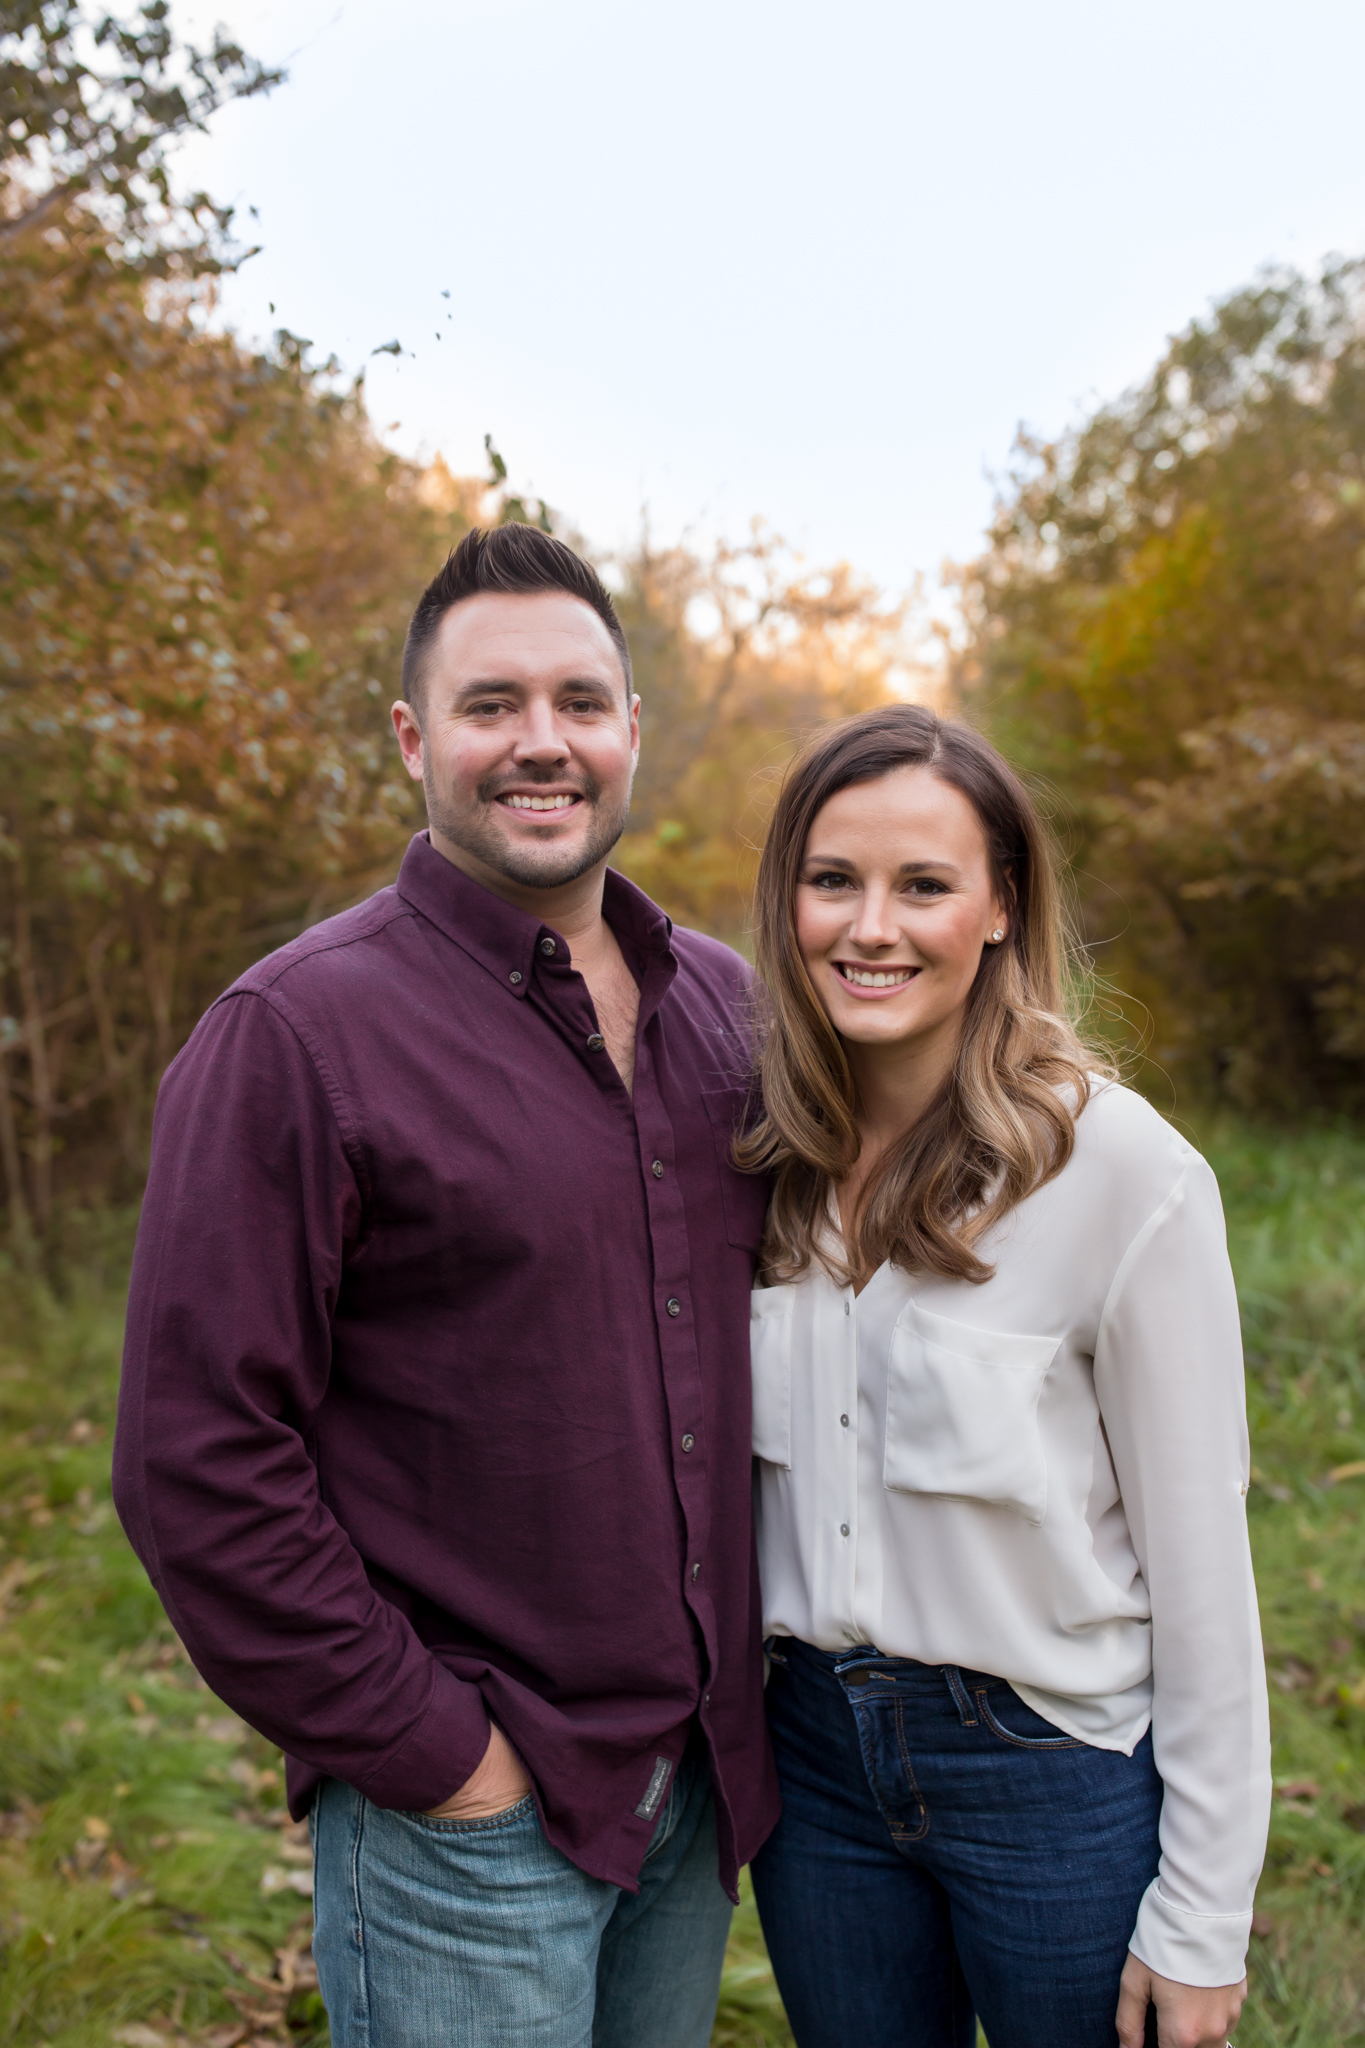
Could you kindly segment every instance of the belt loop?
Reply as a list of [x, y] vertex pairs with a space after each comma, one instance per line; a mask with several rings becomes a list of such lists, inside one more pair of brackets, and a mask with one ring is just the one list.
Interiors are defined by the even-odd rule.
[[964, 1728], [975, 1728], [978, 1722], [962, 1680], [959, 1667], [953, 1666], [943, 1666], [943, 1674], [958, 1710], [960, 1721]]

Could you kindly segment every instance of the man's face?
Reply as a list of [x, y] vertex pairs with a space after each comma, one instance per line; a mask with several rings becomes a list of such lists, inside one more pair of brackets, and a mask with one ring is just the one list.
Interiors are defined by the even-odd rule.
[[394, 704], [392, 717], [408, 774], [423, 783], [433, 843], [467, 873], [495, 889], [509, 883], [519, 890], [551, 890], [573, 881], [604, 861], [624, 829], [638, 750], [638, 698], [628, 699], [621, 662], [605, 626], [589, 605], [564, 592], [530, 595], [481, 594], [458, 603], [446, 614], [427, 660], [420, 723], [405, 701]]

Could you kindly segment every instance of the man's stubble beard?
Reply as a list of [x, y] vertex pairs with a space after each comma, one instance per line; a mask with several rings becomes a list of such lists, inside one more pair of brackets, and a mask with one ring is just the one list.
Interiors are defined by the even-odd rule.
[[[499, 831], [492, 812], [496, 793], [503, 784], [502, 777], [479, 786], [474, 803], [462, 809], [447, 801], [424, 762], [423, 786], [430, 827], [495, 873], [523, 888], [550, 889], [572, 882], [604, 860], [623, 834], [629, 811], [629, 787], [620, 806], [609, 810], [602, 807], [600, 786], [589, 778], [577, 787], [584, 803], [591, 806], [593, 814], [587, 840], [574, 847], [513, 848]], [[543, 778], [530, 774], [518, 779], [531, 784]], [[563, 776], [542, 779], [563, 783]]]

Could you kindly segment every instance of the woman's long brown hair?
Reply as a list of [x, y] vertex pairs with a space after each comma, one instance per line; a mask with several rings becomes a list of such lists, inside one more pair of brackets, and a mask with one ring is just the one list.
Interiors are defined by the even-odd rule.
[[[1109, 1070], [1106, 1060], [1084, 1045], [1066, 1007], [1071, 954], [1053, 842], [1026, 787], [995, 749], [971, 728], [911, 704], [860, 714], [818, 734], [794, 761], [784, 781], [762, 852], [756, 899], [756, 957], [762, 985], [759, 1052], [761, 1119], [735, 1145], [737, 1164], [776, 1176], [762, 1263], [766, 1281], [793, 1281], [816, 1259], [844, 1285], [889, 1261], [906, 1270], [981, 1283], [993, 1270], [972, 1248], [1016, 1203], [1063, 1168], [1073, 1149], [1075, 1119], [1088, 1099], [1091, 1076]], [[822, 807], [839, 791], [913, 765], [923, 767], [969, 799], [984, 831], [994, 882], [1010, 911], [1007, 938], [986, 948], [969, 995], [954, 1070], [938, 1097], [869, 1174], [842, 1261], [827, 1229], [829, 1192], [847, 1177], [860, 1154], [856, 1089], [843, 1045], [817, 997], [796, 943], [796, 890], [812, 826]]]

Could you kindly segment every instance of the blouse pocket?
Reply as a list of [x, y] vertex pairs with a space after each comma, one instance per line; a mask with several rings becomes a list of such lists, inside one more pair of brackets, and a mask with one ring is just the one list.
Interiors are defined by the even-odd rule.
[[1042, 1522], [1047, 1504], [1047, 1471], [1037, 1420], [1038, 1399], [1061, 1338], [982, 1331], [933, 1314], [910, 1301], [893, 1331], [889, 1364], [884, 1476], [886, 1489], [1007, 1507], [1034, 1525]]
[[777, 1287], [751, 1292], [752, 1452], [759, 1458], [788, 1470], [791, 1465], [791, 1339], [795, 1288]]

